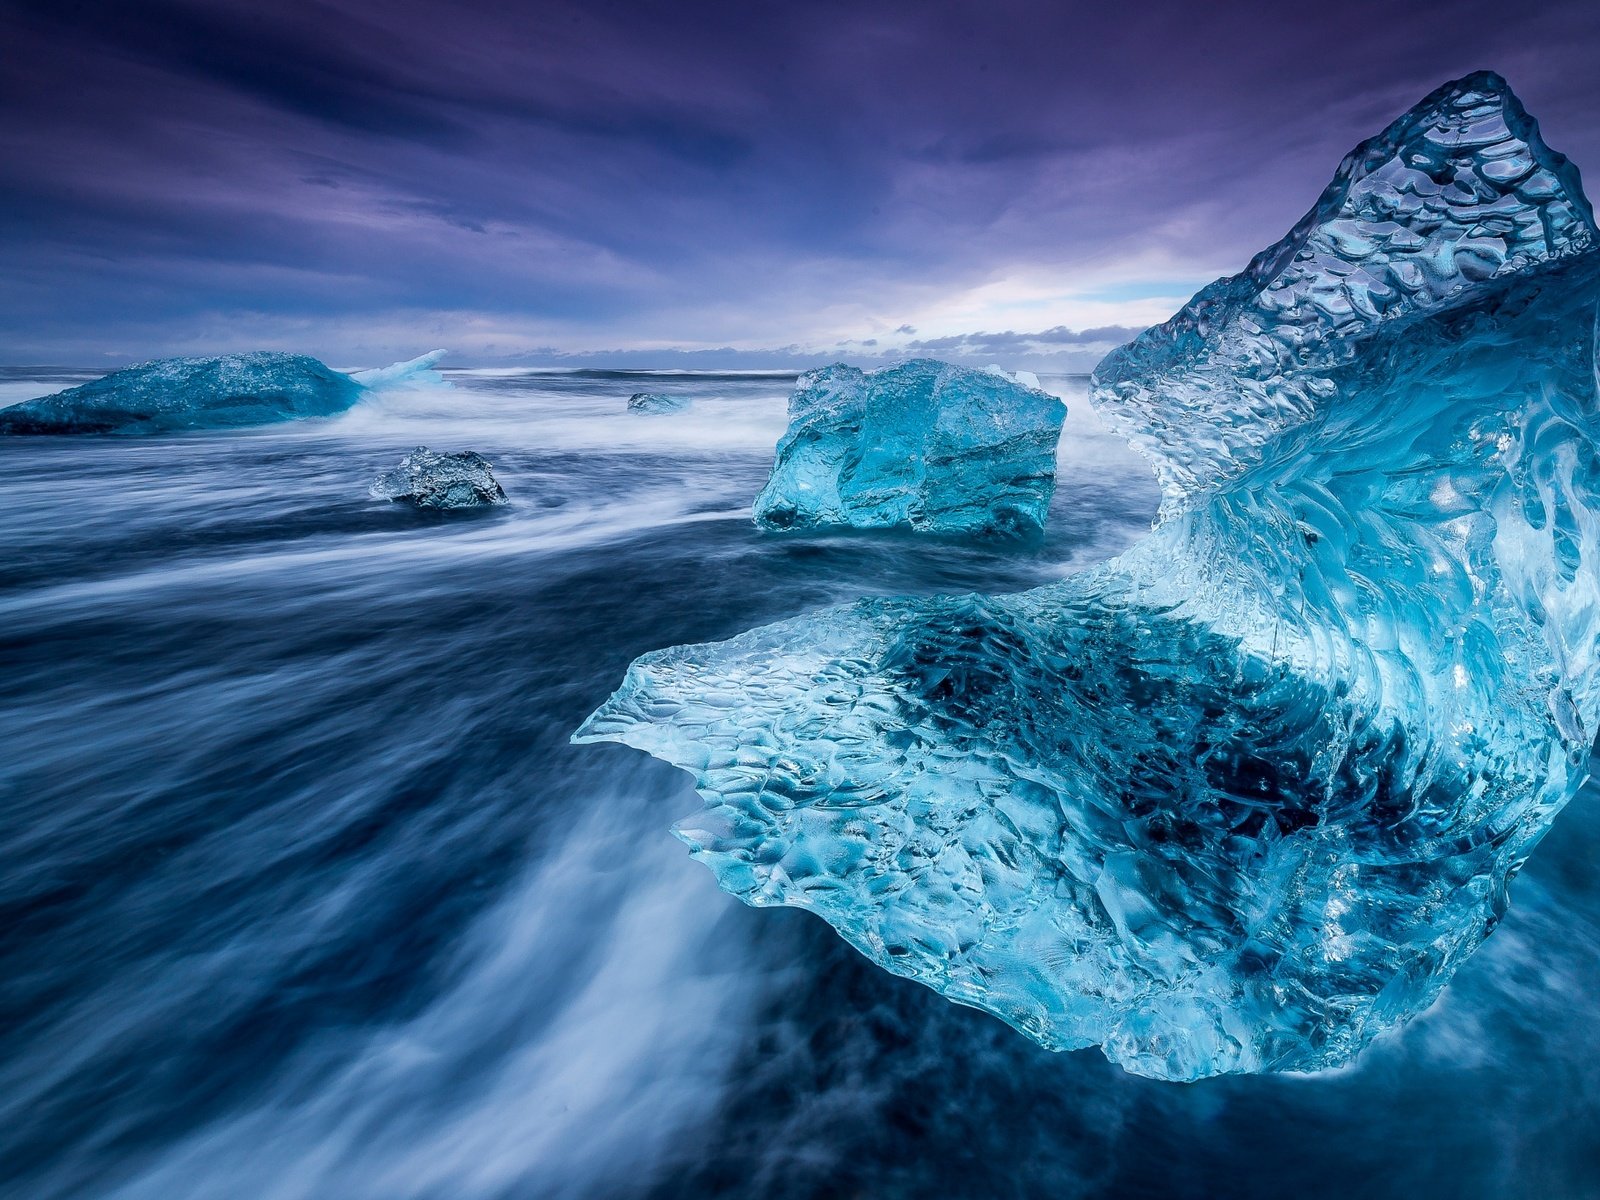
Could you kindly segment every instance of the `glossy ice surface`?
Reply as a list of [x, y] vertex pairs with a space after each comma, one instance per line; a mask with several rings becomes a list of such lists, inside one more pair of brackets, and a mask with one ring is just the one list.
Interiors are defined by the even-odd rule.
[[577, 738], [626, 742], [691, 771], [709, 807], [677, 831], [726, 889], [753, 904], [809, 907], [880, 965], [997, 1015], [1054, 1050], [1094, 1045], [1133, 1072], [1168, 1079], [1337, 1065], [1429, 1003], [1505, 912], [1508, 880], [1582, 782], [1600, 716], [1596, 323], [1600, 270], [1592, 214], [1569, 164], [1548, 150], [1503, 81], [1485, 73], [1445, 86], [1349, 157], [1316, 207], [1285, 239], [1102, 365], [1095, 403], [1154, 459], [1166, 494], [1155, 532], [1122, 556], [1061, 583], [1010, 596], [863, 601], [708, 644], [646, 654]]
[[922, 358], [868, 373], [842, 364], [803, 374], [790, 401], [790, 427], [778, 445], [773, 473], [754, 503], [756, 523], [774, 530], [815, 527], [900, 528], [981, 536], [1035, 536], [1041, 531], [1055, 485], [1055, 452], [1066, 410], [1062, 401], [997, 370], [975, 370]]

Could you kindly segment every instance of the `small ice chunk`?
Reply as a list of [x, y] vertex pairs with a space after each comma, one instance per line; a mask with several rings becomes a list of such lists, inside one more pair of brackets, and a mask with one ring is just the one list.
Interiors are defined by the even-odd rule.
[[476, 452], [437, 453], [419, 446], [404, 458], [397, 467], [381, 474], [369, 489], [374, 497], [408, 502], [418, 508], [437, 510], [459, 510], [506, 503], [508, 498], [492, 473], [490, 463]]
[[376, 390], [398, 387], [452, 387], [450, 383], [435, 369], [438, 363], [449, 351], [437, 349], [410, 360], [395, 363], [386, 367], [355, 372], [352, 377], [365, 387]]
[[1013, 381], [1034, 390], [1043, 391], [1038, 376], [1034, 372], [1021, 370], [1009, 371], [996, 364], [991, 364], [986, 368], [988, 372]]
[[682, 395], [640, 392], [632, 395], [628, 402], [628, 409], [633, 412], [652, 414], [664, 414], [684, 411], [692, 405], [691, 397]]

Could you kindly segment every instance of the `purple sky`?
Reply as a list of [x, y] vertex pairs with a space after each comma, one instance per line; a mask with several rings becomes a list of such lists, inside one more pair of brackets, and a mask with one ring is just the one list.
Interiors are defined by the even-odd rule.
[[224, 0], [0, 0], [0, 361], [93, 363], [252, 347], [299, 349], [345, 365], [371, 364], [447, 345], [459, 364], [589, 353], [639, 365], [772, 363], [907, 351], [1082, 370], [1129, 330], [1165, 317], [1198, 287], [1280, 236], [1313, 201], [1345, 152], [1445, 80], [1485, 66], [1506, 75], [1555, 147], [1600, 174], [1600, 3], [1159, 3], [1032, 0], [679, 3]]

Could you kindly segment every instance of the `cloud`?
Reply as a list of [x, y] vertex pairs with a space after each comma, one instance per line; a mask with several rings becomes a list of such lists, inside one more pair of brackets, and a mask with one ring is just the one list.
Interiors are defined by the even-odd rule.
[[1097, 347], [1106, 350], [1130, 340], [1140, 332], [1140, 328], [1109, 326], [1074, 331], [1062, 325], [1037, 332], [1021, 333], [1012, 331], [967, 333], [907, 342], [907, 349], [931, 354], [950, 353], [981, 356], [988, 354], [1037, 353], [1051, 348], [1070, 347]]
[[[1235, 269], [1286, 230], [1322, 189], [1341, 155], [1443, 79], [1488, 64], [1507, 73], [1558, 148], [1600, 169], [1600, 75], [1590, 69], [1600, 7], [1563, 0], [1533, 0], [1510, 25], [1488, 0], [1429, 0], [1400, 8], [1367, 0], [1305, 12], [1250, 1], [1221, 10], [1159, 0], [1139, 11], [1006, 0], [989, 10], [865, 0], [770, 6], [708, 0], [695, 20], [644, 0], [381, 4], [376, 0], [154, 0], [146, 5], [0, 0], [8, 37], [0, 71], [0, 357], [94, 360], [128, 345], [152, 354], [202, 328], [231, 345], [263, 344], [284, 329], [306, 329], [332, 355], [364, 352], [402, 313], [441, 314], [470, 341], [599, 349], [831, 346], [853, 339], [951, 341], [949, 353], [1084, 354], [1168, 310], [1113, 286], [1126, 279], [1156, 287]], [[1026, 299], [997, 281], [1027, 278]]]

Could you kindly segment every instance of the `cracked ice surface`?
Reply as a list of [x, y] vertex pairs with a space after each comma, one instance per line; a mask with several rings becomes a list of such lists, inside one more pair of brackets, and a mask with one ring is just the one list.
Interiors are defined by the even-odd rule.
[[1580, 784], [1600, 717], [1596, 321], [1600, 268], [1592, 214], [1568, 163], [1548, 150], [1502, 80], [1484, 73], [1442, 88], [1346, 160], [1329, 190], [1289, 236], [1102, 365], [1095, 402], [1156, 461], [1168, 493], [1158, 528], [1125, 555], [1058, 584], [1013, 596], [872, 600], [754, 630], [723, 643], [646, 654], [576, 737], [632, 744], [690, 771], [708, 806], [676, 831], [728, 890], [751, 904], [810, 907], [876, 963], [999, 1016], [1053, 1050], [1095, 1045], [1133, 1072], [1169, 1079], [1342, 1064], [1379, 1032], [1424, 1009], [1504, 913], [1509, 878]]

